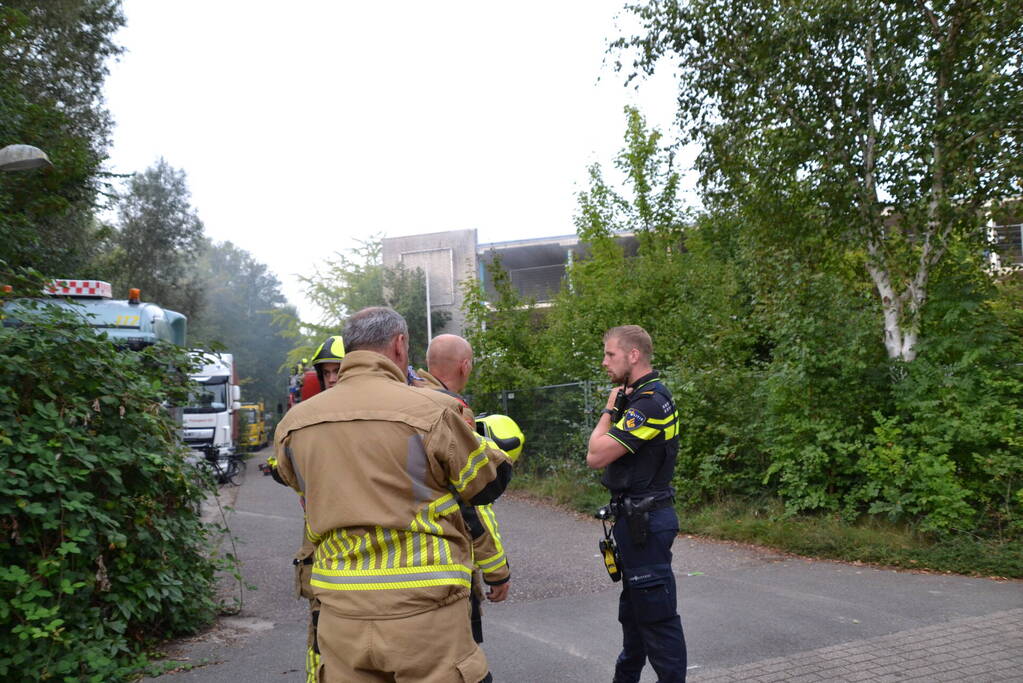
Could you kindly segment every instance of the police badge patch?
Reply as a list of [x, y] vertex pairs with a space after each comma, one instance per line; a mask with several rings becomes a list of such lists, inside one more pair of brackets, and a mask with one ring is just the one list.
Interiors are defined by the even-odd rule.
[[634, 408], [628, 408], [623, 416], [624, 428], [627, 431], [632, 431], [643, 425], [647, 419], [641, 412]]

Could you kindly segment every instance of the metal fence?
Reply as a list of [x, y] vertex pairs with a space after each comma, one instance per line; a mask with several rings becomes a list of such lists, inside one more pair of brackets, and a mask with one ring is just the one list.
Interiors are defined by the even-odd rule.
[[990, 226], [989, 235], [990, 243], [995, 256], [997, 256], [997, 265], [1004, 268], [1023, 265], [1023, 224], [1007, 224]]
[[526, 443], [516, 468], [535, 473], [542, 473], [570, 461], [584, 462], [587, 440], [596, 422], [596, 408], [604, 406], [605, 396], [599, 392], [610, 388], [599, 383], [587, 381], [492, 393], [480, 393], [466, 397], [477, 415], [484, 413], [500, 413], [513, 417], [525, 435]]

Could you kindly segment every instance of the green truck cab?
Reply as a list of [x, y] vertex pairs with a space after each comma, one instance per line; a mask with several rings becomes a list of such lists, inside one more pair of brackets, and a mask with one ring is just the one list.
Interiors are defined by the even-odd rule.
[[[102, 331], [119, 347], [134, 350], [138, 350], [162, 340], [181, 346], [186, 345], [187, 317], [154, 304], [141, 302], [139, 289], [130, 289], [128, 299], [116, 300], [112, 298], [112, 288], [109, 283], [96, 280], [68, 280], [58, 279], [49, 284], [44, 291], [52, 304], [69, 310], [82, 316], [90, 326]], [[3, 320], [5, 325], [18, 324], [18, 310], [27, 305], [17, 300], [4, 305]]]

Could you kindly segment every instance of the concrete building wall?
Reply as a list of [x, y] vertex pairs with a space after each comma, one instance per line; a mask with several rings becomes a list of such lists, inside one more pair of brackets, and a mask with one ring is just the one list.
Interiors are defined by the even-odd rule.
[[[486, 295], [490, 298], [496, 294], [493, 284], [493, 264], [496, 258], [500, 260], [501, 268], [508, 273], [512, 284], [523, 298], [542, 303], [551, 302], [563, 286], [567, 268], [572, 262], [590, 258], [590, 249], [588, 245], [579, 241], [576, 235], [559, 236], [508, 241], [478, 245], [477, 257]], [[626, 233], [615, 237], [628, 258], [638, 252], [638, 242], [633, 234]]]
[[[390, 267], [402, 264], [411, 269], [422, 268], [428, 275], [432, 310], [447, 311], [452, 316], [444, 329], [433, 329], [433, 335], [444, 333], [464, 334], [464, 316], [461, 309], [463, 298], [461, 284], [471, 278], [482, 277], [487, 298], [493, 296], [492, 265], [495, 257], [501, 260], [502, 268], [508, 272], [512, 283], [522, 296], [540, 303], [551, 301], [563, 285], [566, 266], [576, 260], [589, 257], [589, 248], [573, 235], [478, 244], [476, 230], [458, 230], [382, 239], [383, 265]], [[628, 257], [635, 255], [639, 246], [634, 234], [626, 233], [615, 237]]]
[[477, 265], [476, 259], [477, 233], [474, 229], [433, 233], [382, 239], [383, 265], [390, 267], [403, 264], [410, 269], [420, 268], [427, 274], [432, 309], [447, 312], [452, 316], [444, 329], [433, 329], [434, 335], [444, 332], [459, 334], [463, 333], [464, 319], [461, 308], [463, 298], [461, 288], [462, 282], [475, 276]]

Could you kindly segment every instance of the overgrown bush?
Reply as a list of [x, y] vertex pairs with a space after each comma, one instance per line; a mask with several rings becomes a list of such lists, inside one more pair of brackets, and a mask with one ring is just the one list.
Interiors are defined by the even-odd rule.
[[977, 266], [964, 257], [958, 264], [947, 264], [934, 286], [934, 297], [925, 319], [931, 330], [914, 363], [903, 366], [892, 388], [892, 415], [878, 422], [877, 436], [894, 429], [895, 436], [876, 439], [872, 454], [889, 451], [894, 442], [909, 455], [911, 475], [897, 494], [892, 485], [907, 474], [882, 476], [891, 493], [875, 509], [888, 511], [912, 505], [923, 518], [923, 528], [939, 531], [963, 530], [1017, 534], [1020, 530], [1020, 493], [1023, 489], [1023, 446], [1019, 436], [1023, 427], [1023, 351], [1019, 334], [996, 315], [997, 294], [989, 279], [979, 275]]
[[73, 315], [48, 306], [17, 313], [21, 325], [0, 327], [0, 492], [0, 680], [112, 681], [128, 678], [142, 663], [144, 648], [156, 638], [189, 632], [208, 622], [215, 612], [212, 588], [215, 568], [207, 553], [208, 534], [195, 511], [203, 495], [182, 458], [176, 435], [177, 426], [165, 406], [183, 404], [189, 360], [180, 348], [160, 344], [139, 352], [120, 351]]

